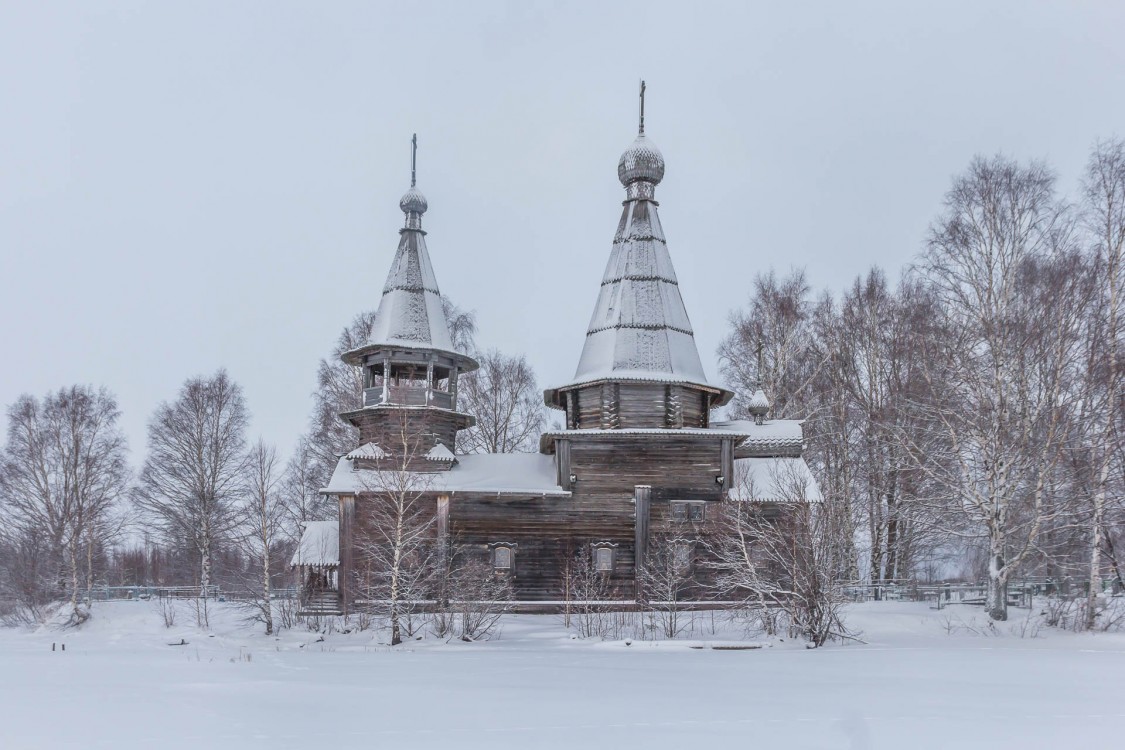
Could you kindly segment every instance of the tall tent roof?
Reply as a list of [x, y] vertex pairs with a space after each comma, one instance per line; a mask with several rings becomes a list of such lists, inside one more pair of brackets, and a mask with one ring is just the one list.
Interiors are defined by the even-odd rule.
[[400, 232], [398, 247], [385, 283], [368, 342], [363, 346], [344, 355], [345, 359], [354, 359], [363, 353], [379, 347], [395, 347], [433, 349], [457, 355], [443, 310], [441, 295], [429, 256], [421, 221], [422, 216], [428, 208], [428, 201], [416, 187], [413, 167], [411, 185], [400, 201], [400, 207], [405, 215], [405, 223]]
[[[658, 148], [643, 133], [643, 113], [641, 131], [619, 160], [618, 177], [628, 192], [573, 382], [560, 388], [601, 380], [639, 380], [692, 384], [719, 391], [718, 403], [726, 403], [733, 394], [708, 382], [695, 344], [693, 330], [679, 290], [678, 282], [659, 218], [654, 191], [663, 178], [666, 164]], [[549, 399], [557, 389], [548, 390]]]

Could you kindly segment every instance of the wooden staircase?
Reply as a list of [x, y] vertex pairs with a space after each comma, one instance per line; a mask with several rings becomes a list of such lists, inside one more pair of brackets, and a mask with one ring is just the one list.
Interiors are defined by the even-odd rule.
[[343, 615], [339, 593], [334, 590], [316, 590], [306, 594], [302, 599], [301, 606], [298, 616], [302, 617], [327, 616]]

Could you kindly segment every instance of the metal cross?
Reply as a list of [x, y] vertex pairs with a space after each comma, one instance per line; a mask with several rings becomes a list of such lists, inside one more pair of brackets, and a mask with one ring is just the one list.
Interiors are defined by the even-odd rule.
[[415, 187], [416, 183], [416, 164], [417, 142], [417, 136], [415, 132], [412, 137], [412, 147], [411, 170], [411, 187]]
[[763, 345], [761, 339], [759, 339], [756, 349], [757, 359], [757, 375], [758, 387], [762, 389], [762, 372], [763, 364], [762, 360], [763, 350]]
[[640, 80], [639, 103], [639, 135], [644, 135], [644, 102], [646, 85], [644, 80]]

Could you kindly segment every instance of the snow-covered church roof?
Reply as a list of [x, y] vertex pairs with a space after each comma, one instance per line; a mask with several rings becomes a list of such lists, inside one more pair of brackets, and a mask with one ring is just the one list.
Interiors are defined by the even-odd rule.
[[440, 291], [430, 259], [420, 219], [428, 208], [428, 202], [416, 186], [412, 172], [411, 188], [403, 195], [399, 205], [405, 216], [405, 226], [401, 229], [398, 247], [385, 283], [368, 342], [363, 346], [346, 353], [343, 359], [355, 363], [365, 353], [375, 348], [396, 347], [439, 350], [465, 358], [456, 352], [444, 313]]
[[[456, 494], [462, 492], [485, 494], [568, 497], [572, 494], [558, 486], [557, 473], [553, 455], [514, 453], [510, 454], [476, 454], [456, 456], [456, 462], [448, 471], [428, 472], [412, 472], [417, 480], [411, 487], [412, 491]], [[340, 459], [327, 487], [320, 489], [323, 494], [350, 494], [386, 490], [389, 486], [399, 490], [402, 486], [402, 476], [396, 472], [356, 468], [352, 460], [345, 456]]]
[[810, 469], [804, 459], [799, 457], [752, 457], [734, 459], [735, 476], [728, 497], [733, 501], [754, 502], [822, 502], [822, 495]]
[[702, 366], [658, 214], [653, 191], [664, 175], [664, 160], [658, 148], [644, 136], [642, 124], [641, 133], [621, 157], [617, 175], [628, 193], [574, 379], [562, 388], [605, 379], [651, 381], [694, 384], [720, 392], [715, 405], [727, 403], [734, 394], [708, 382]]
[[345, 455], [349, 459], [382, 459], [388, 454], [378, 445], [374, 442], [368, 442]]
[[305, 522], [303, 533], [291, 560], [291, 565], [329, 566], [339, 564], [339, 524], [336, 520]]

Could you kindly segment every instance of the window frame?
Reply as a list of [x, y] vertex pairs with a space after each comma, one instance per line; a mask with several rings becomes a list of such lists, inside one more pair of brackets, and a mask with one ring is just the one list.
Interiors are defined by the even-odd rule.
[[[515, 566], [515, 559], [518, 545], [516, 543], [504, 542], [497, 542], [488, 544], [489, 556], [489, 561], [494, 573], [501, 574], [510, 574], [514, 572]], [[500, 550], [505, 550], [507, 554], [507, 561], [508, 565], [505, 567], [498, 566], [498, 555]]]
[[671, 503], [672, 507], [671, 512], [671, 520], [679, 522], [692, 523], [703, 523], [706, 519], [706, 503], [699, 501], [675, 501]]
[[[611, 575], [616, 571], [616, 545], [609, 543], [598, 543], [591, 545], [592, 551], [594, 571], [598, 574]], [[601, 560], [604, 553], [608, 558], [608, 567], [605, 568], [601, 567]]]

